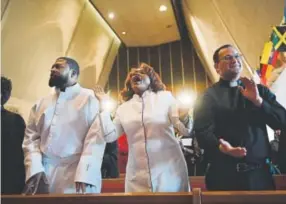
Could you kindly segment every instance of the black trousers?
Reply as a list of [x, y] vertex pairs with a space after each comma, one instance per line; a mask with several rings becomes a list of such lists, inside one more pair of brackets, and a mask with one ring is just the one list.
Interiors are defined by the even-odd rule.
[[281, 135], [279, 136], [280, 140], [279, 142], [278, 157], [278, 165], [280, 170], [282, 174], [286, 174], [286, 129], [281, 131]]
[[218, 165], [210, 164], [209, 168], [206, 174], [206, 186], [208, 190], [212, 191], [227, 191], [260, 190], [275, 190], [275, 185], [274, 180], [270, 172], [268, 167], [266, 165], [260, 168], [244, 172], [237, 172], [236, 165], [226, 165], [222, 164]]

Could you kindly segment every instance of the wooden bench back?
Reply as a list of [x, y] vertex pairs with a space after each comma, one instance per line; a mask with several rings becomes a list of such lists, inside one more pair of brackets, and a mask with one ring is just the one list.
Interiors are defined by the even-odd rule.
[[[124, 192], [124, 188], [125, 182], [124, 177], [120, 177], [122, 178], [114, 179], [103, 179], [102, 188], [102, 192], [105, 193], [109, 193]], [[199, 188], [203, 191], [206, 191], [205, 182], [205, 177], [201, 176], [193, 176], [195, 177], [190, 177], [190, 184], [192, 187], [193, 188]], [[276, 185], [276, 189], [279, 190], [286, 190], [286, 175], [277, 175], [279, 176], [274, 176], [274, 178]]]
[[59, 195], [34, 195], [36, 196], [6, 195], [2, 196], [1, 203], [4, 204], [86, 204], [134, 204], [173, 204], [177, 203], [184, 204], [286, 204], [286, 191], [227, 191], [207, 192], [209, 191], [201, 192], [199, 188], [195, 188], [189, 193], [109, 193], [86, 195], [73, 194]]

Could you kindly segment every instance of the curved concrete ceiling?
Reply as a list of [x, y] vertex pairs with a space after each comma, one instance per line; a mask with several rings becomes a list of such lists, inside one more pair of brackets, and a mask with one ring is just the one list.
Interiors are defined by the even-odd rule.
[[76, 59], [80, 66], [81, 73], [79, 78], [80, 82], [83, 87], [92, 88], [96, 83], [104, 85], [107, 80], [113, 62], [121, 42], [110, 28], [94, 8], [88, 0], [49, 0], [45, 1], [33, 0], [2, 0], [2, 4], [6, 2], [6, 9], [1, 10], [4, 14], [2, 14], [1, 29], [1, 46], [2, 50], [1, 55], [1, 74], [11, 79], [13, 83], [13, 88], [12, 95], [7, 105], [18, 110], [21, 115], [27, 120], [30, 109], [35, 102], [39, 99], [53, 91], [48, 85], [51, 66], [58, 57], [63, 56], [68, 56]]
[[[279, 25], [283, 16], [283, 10], [284, 0], [181, 0], [188, 31], [204, 66], [211, 80], [215, 81], [219, 78], [213, 67], [212, 56], [215, 49], [223, 44], [232, 44], [238, 48], [243, 55], [245, 68], [243, 74], [250, 77], [257, 76], [254, 70], [259, 64], [259, 57], [262, 51], [264, 43], [268, 40], [271, 32], [271, 27], [275, 25]], [[91, 0], [91, 1], [109, 24], [127, 46], [149, 46], [156, 45], [180, 39], [180, 37], [178, 29], [170, 0]], [[166, 12], [159, 12], [158, 7], [163, 4], [168, 8]], [[114, 19], [109, 19], [107, 15], [111, 12], [115, 13]], [[170, 24], [171, 28], [166, 28]], [[125, 36], [121, 33], [126, 32]]]
[[[76, 57], [81, 65], [82, 72], [81, 77], [85, 87], [92, 87], [94, 83], [104, 84], [108, 75], [119, 46], [120, 41], [93, 8], [90, 2], [94, 4], [100, 13], [127, 46], [152, 46], [181, 39], [178, 29], [170, 0], [51, 0], [47, 1], [31, 0], [1, 0], [2, 5], [1, 12], [1, 35], [2, 45], [1, 60], [2, 73], [13, 80], [13, 96], [10, 103], [21, 104], [20, 110], [26, 111], [23, 115], [28, 115], [29, 110], [34, 101], [51, 91], [47, 84], [50, 66], [58, 56], [66, 56]], [[278, 25], [282, 21], [284, 0], [177, 0], [183, 2], [184, 14], [190, 36], [209, 76], [212, 81], [216, 81], [218, 77], [213, 67], [212, 54], [217, 47], [226, 43], [234, 44], [243, 54], [246, 67], [244, 75], [253, 76], [255, 67], [257, 67], [264, 43], [268, 40], [271, 32], [271, 26]], [[111, 22], [107, 16], [110, 11], [114, 12], [115, 17]], [[159, 12], [160, 5], [167, 5], [167, 11]], [[126, 35], [121, 34], [125, 31]]]
[[216, 81], [218, 77], [214, 68], [213, 67], [212, 56], [215, 49], [223, 44], [232, 44], [238, 48], [244, 57], [244, 63], [245, 67], [243, 75], [250, 77], [256, 76], [255, 70], [259, 65], [259, 59], [265, 42], [267, 42], [271, 33], [272, 26], [279, 25], [283, 17], [283, 10], [284, 0], [203, 0], [184, 0], [183, 3], [184, 12], [189, 32], [199, 55], [212, 80]]
[[[151, 46], [165, 43], [181, 39], [179, 33], [175, 18], [170, 0], [90, 0], [106, 20], [120, 37], [124, 43], [128, 46]], [[162, 5], [167, 6], [167, 10], [161, 13], [158, 8]], [[108, 16], [110, 12], [114, 13], [114, 18], [110, 19]], [[121, 34], [126, 31], [125, 35]]]

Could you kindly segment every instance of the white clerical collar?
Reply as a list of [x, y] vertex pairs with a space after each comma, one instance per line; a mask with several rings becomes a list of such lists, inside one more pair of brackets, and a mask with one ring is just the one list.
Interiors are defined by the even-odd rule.
[[229, 87], [237, 87], [239, 85], [238, 81], [230, 81], [229, 83]]
[[241, 81], [239, 80], [233, 81], [229, 81], [221, 79], [220, 79], [219, 83], [226, 87], [236, 87], [240, 85], [241, 85]]

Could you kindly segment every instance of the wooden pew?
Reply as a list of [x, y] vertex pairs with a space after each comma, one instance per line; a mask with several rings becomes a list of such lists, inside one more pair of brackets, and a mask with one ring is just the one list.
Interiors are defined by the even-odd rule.
[[102, 188], [101, 192], [104, 193], [121, 193], [119, 192], [123, 193], [124, 191], [125, 185], [124, 187], [125, 183], [125, 179], [123, 178], [118, 178], [116, 179], [103, 179], [102, 184]]
[[[284, 175], [275, 175], [274, 178], [275, 183], [276, 187], [276, 190], [286, 190], [286, 174]], [[286, 200], [285, 203], [286, 204]]]
[[[103, 179], [102, 186], [102, 193], [111, 193], [124, 192], [125, 178], [118, 178], [116, 179]], [[190, 183], [193, 189], [194, 188], [201, 188], [202, 190], [206, 190], [205, 188], [204, 177], [202, 176], [197, 176], [195, 177], [190, 177]]]
[[205, 181], [205, 177], [203, 176], [191, 176], [193, 177], [189, 177], [189, 181], [192, 188], [199, 188], [203, 191], [206, 190]]
[[230, 191], [204, 192], [199, 189], [195, 188], [192, 193], [119, 193], [111, 193], [87, 195], [69, 194], [71, 195], [46, 195], [24, 196], [16, 195], [18, 196], [10, 196], [8, 195], [2, 196], [1, 202], [4, 204], [53, 204], [57, 203], [64, 204], [82, 204], [86, 203], [91, 204], [131, 204], [135, 203], [141, 204], [145, 203], [152, 204], [173, 204], [177, 203], [184, 204], [285, 204], [286, 200], [286, 191]]
[[[102, 191], [103, 193], [107, 193], [124, 192], [124, 183], [125, 185], [124, 177], [116, 179], [103, 179], [102, 187]], [[203, 191], [205, 191], [206, 190], [204, 177], [202, 176], [193, 176], [195, 177], [190, 177], [190, 183], [193, 189], [194, 188], [199, 188]], [[276, 175], [278, 176], [274, 176], [274, 178], [277, 190], [286, 190], [286, 175]]]
[[[84, 203], [93, 204], [138, 204], [179, 204], [177, 203], [184, 204], [200, 204], [193, 202], [193, 197], [192, 193], [155, 193], [157, 194], [151, 193], [127, 193], [129, 194], [121, 193], [108, 193], [104, 194], [82, 195], [73, 194], [67, 195], [45, 195], [23, 196], [19, 195], [15, 196], [2, 196], [1, 203], [4, 204], [86, 204]], [[201, 201], [199, 199], [195, 199], [198, 201]]]
[[201, 203], [204, 204], [285, 204], [286, 202], [286, 191], [284, 190], [282, 191], [220, 191], [214, 192], [206, 191], [201, 193]]

